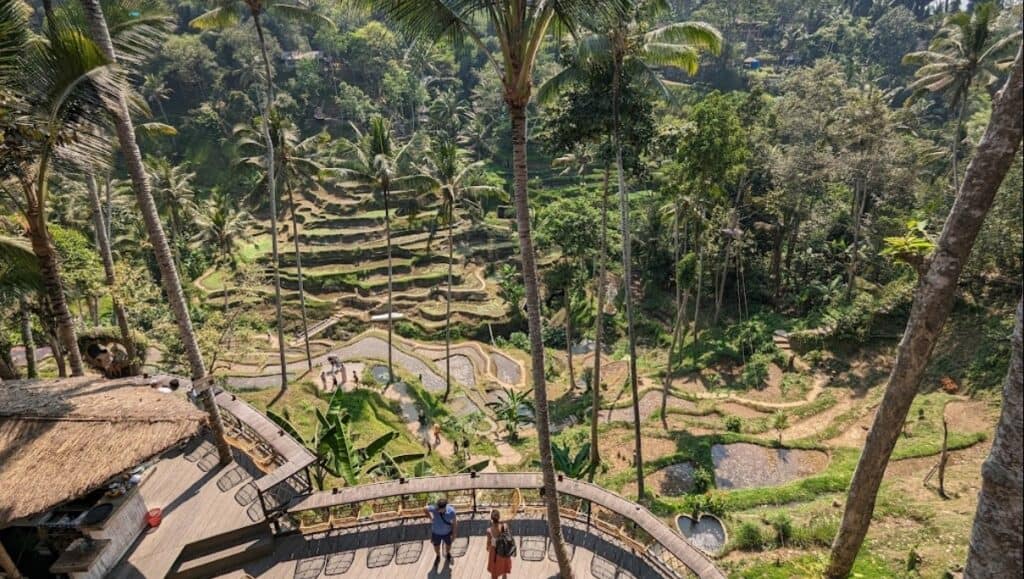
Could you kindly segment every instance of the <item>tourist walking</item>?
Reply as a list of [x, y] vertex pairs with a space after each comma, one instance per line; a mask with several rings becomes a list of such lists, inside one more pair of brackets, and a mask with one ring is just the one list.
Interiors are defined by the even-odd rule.
[[487, 569], [493, 579], [507, 579], [512, 567], [512, 558], [516, 553], [515, 541], [507, 524], [502, 522], [500, 511], [496, 509], [491, 511], [491, 524], [486, 533], [487, 539], [488, 558]]
[[433, 426], [434, 447], [440, 446], [441, 442], [441, 428], [439, 424], [435, 422]]
[[449, 566], [454, 566], [454, 561], [451, 552], [451, 546], [457, 531], [457, 514], [455, 508], [449, 504], [446, 498], [442, 497], [434, 504], [428, 504], [425, 510], [426, 516], [431, 519], [431, 540], [435, 553], [434, 566], [436, 569], [443, 554]]

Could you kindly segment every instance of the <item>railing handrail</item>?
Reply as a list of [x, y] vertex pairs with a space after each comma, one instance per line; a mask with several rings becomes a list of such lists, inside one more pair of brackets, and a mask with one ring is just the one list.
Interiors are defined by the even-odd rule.
[[[407, 495], [445, 492], [523, 489], [539, 490], [543, 488], [543, 478], [540, 472], [514, 473], [491, 473], [444, 475], [395, 480], [317, 492], [296, 498], [288, 508], [290, 514]], [[589, 501], [628, 519], [645, 532], [664, 549], [688, 567], [702, 579], [725, 579], [724, 575], [707, 555], [670, 529], [657, 517], [646, 508], [615, 493], [588, 482], [559, 477], [555, 487], [559, 493]]]

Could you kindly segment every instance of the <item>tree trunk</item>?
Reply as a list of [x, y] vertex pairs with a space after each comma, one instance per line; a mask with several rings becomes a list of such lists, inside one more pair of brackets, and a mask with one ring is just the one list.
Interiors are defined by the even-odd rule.
[[569, 378], [569, 387], [572, 392], [576, 387], [576, 381], [573, 360], [572, 341], [573, 343], [572, 318], [572, 306], [570, 294], [566, 294], [566, 323], [565, 327], [566, 337], [566, 344], [567, 362]]
[[72, 376], [82, 376], [84, 372], [74, 324], [66, 298], [57, 255], [51, 241], [44, 217], [37, 203], [31, 203], [28, 208], [28, 218], [30, 225], [30, 238], [33, 251], [39, 261], [44, 287], [49, 301], [59, 340], [68, 356]]
[[5, 336], [0, 335], [0, 381], [7, 380], [16, 380], [20, 378], [17, 368], [13, 361], [11, 354], [11, 345]]
[[591, 437], [591, 446], [590, 459], [593, 466], [590, 472], [590, 480], [593, 481], [600, 461], [598, 434], [598, 425], [600, 409], [601, 391], [601, 363], [603, 343], [603, 326], [606, 286], [608, 200], [610, 184], [610, 169], [606, 161], [604, 169], [603, 184], [601, 203], [601, 219], [600, 246], [598, 256], [598, 274], [597, 309], [595, 333], [595, 346], [594, 363], [592, 379]]
[[393, 275], [392, 252], [391, 233], [390, 210], [390, 188], [388, 184], [385, 184], [383, 190], [383, 196], [385, 211], [385, 224], [387, 255], [387, 331], [388, 353], [388, 374], [387, 385], [391, 384], [393, 380], [393, 300]]
[[859, 263], [859, 247], [862, 228], [862, 220], [868, 195], [864, 183], [859, 183], [855, 186], [855, 190], [853, 213], [853, 240], [851, 248], [851, 255], [847, 273], [848, 281], [844, 299], [849, 300], [852, 296], [856, 286], [856, 279], [857, 267]]
[[112, 308], [119, 331], [131, 361], [136, 360], [135, 344], [131, 334], [124, 308], [114, 293], [117, 287], [114, 262], [107, 232], [103, 209], [94, 175], [90, 172], [86, 176], [86, 183], [92, 207], [95, 234], [97, 245], [103, 264], [106, 284], [111, 291]]
[[530, 340], [531, 368], [535, 400], [536, 426], [549, 533], [562, 579], [572, 579], [573, 573], [563, 537], [551, 445], [548, 400], [545, 373], [545, 356], [542, 338], [538, 276], [531, 230], [527, 184], [527, 151], [526, 98], [521, 102], [510, 100], [508, 104], [512, 127], [514, 200], [527, 310], [528, 331]]
[[833, 579], [843, 578], [849, 574], [869, 526], [878, 490], [889, 458], [898, 438], [935, 343], [953, 305], [958, 279], [996, 194], [1020, 146], [1022, 134], [1022, 52], [1020, 48], [1007, 82], [994, 101], [990, 122], [964, 177], [962, 185], [939, 238], [927, 273], [919, 282], [910, 316], [885, 393], [850, 485], [850, 491], [841, 525], [832, 547], [831, 559], [826, 575]]
[[281, 372], [281, 391], [287, 390], [288, 384], [286, 345], [284, 337], [279, 260], [277, 203], [276, 196], [276, 173], [274, 145], [270, 127], [271, 113], [274, 98], [272, 72], [261, 22], [258, 13], [252, 13], [253, 21], [257, 32], [266, 78], [266, 103], [260, 108], [267, 163], [267, 189], [270, 202], [271, 230], [272, 266], [275, 295], [275, 306], [278, 342], [279, 361]]
[[781, 268], [783, 241], [786, 234], [781, 221], [774, 225], [772, 233], [772, 251], [770, 261], [770, 270], [769, 277], [771, 286], [769, 291], [775, 306], [778, 307], [781, 290]]
[[295, 251], [296, 267], [298, 283], [298, 290], [300, 301], [300, 306], [303, 335], [303, 339], [307, 360], [307, 366], [308, 370], [312, 370], [312, 365], [306, 307], [303, 283], [303, 275], [302, 271], [300, 242], [297, 224], [297, 208], [294, 199], [293, 191], [290, 187], [286, 187], [288, 193], [293, 229], [293, 239]]
[[19, 301], [20, 313], [20, 326], [22, 341], [25, 349], [26, 367], [26, 377], [30, 379], [38, 378], [38, 372], [35, 351], [35, 343], [31, 320], [31, 312], [26, 298], [22, 296]]
[[945, 499], [949, 498], [946, 493], [944, 484], [945, 480], [945, 471], [948, 460], [948, 424], [944, 415], [943, 418], [943, 432], [940, 456], [940, 460], [937, 468], [938, 472], [938, 491], [940, 496]]
[[[189, 311], [174, 262], [172, 254], [162, 227], [136, 140], [134, 128], [123, 92], [119, 97], [113, 116], [121, 150], [132, 181], [133, 189], [149, 235], [170, 307], [178, 325], [180, 336], [190, 367], [193, 381], [206, 377], [206, 370], [192, 325]], [[108, 59], [113, 62], [117, 61], [116, 56], [99, 0], [80, 0], [94, 40]], [[218, 451], [220, 462], [227, 465], [232, 459], [231, 450], [225, 438], [223, 423], [211, 387], [204, 390], [201, 398], [204, 408], [209, 416], [209, 423]]]
[[715, 284], [714, 293], [714, 311], [712, 321], [712, 326], [717, 327], [724, 297], [725, 287], [729, 269], [729, 263], [731, 259], [731, 238], [726, 238], [723, 250], [723, 255], [722, 264], [720, 270], [720, 278], [717, 273], [713, 281]]
[[1021, 500], [1024, 495], [1024, 467], [1021, 450], [1024, 445], [1022, 426], [1024, 422], [1024, 361], [1022, 357], [1022, 302], [1018, 302], [1015, 327], [1011, 340], [1011, 359], [1003, 391], [1002, 411], [990, 453], [982, 467], [982, 485], [971, 537], [964, 575], [965, 579], [1018, 576], [1024, 564], [1022, 553], [1024, 549], [1024, 505]]
[[964, 91], [964, 95], [958, 111], [957, 120], [955, 127], [955, 131], [952, 142], [952, 171], [953, 191], [955, 196], [959, 190], [960, 186], [958, 172], [958, 165], [959, 147], [968, 103], [969, 95], [970, 81]]
[[451, 340], [450, 336], [452, 289], [453, 283], [453, 246], [454, 242], [453, 229], [453, 212], [454, 198], [448, 200], [447, 214], [448, 226], [448, 257], [447, 280], [446, 305], [445, 342], [445, 377], [446, 381], [445, 392], [442, 401], [447, 403], [450, 395], [451, 387], [451, 355], [450, 348]]
[[678, 339], [680, 335], [684, 306], [681, 298], [682, 286], [679, 274], [680, 254], [680, 235], [681, 205], [677, 198], [674, 210], [673, 235], [673, 248], [675, 281], [675, 299], [676, 311], [673, 324], [673, 338], [667, 356], [667, 361], [663, 387], [661, 407], [661, 421], [664, 429], [668, 431], [667, 412], [667, 406], [673, 371], [673, 358], [678, 347]]
[[628, 193], [626, 189], [622, 155], [622, 150], [620, 130], [619, 99], [621, 56], [617, 51], [613, 59], [612, 93], [613, 97], [613, 138], [615, 143], [616, 165], [618, 184], [622, 238], [623, 247], [622, 251], [624, 278], [624, 296], [627, 318], [627, 331], [629, 350], [629, 371], [634, 420], [635, 449], [634, 454], [639, 500], [645, 496], [641, 431], [636, 352], [635, 329], [632, 294], [631, 240], [630, 235]]

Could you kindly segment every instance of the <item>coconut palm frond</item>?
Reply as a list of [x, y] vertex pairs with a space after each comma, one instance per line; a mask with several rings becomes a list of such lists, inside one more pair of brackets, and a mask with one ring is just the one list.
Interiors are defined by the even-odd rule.
[[189, 27], [199, 30], [214, 30], [227, 28], [237, 23], [241, 18], [240, 7], [232, 3], [225, 3], [224, 5], [216, 7], [193, 19], [189, 23]]

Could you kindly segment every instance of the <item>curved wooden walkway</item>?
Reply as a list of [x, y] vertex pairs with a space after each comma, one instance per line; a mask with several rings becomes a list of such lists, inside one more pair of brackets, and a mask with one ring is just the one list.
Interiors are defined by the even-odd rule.
[[[542, 473], [480, 473], [416, 478], [400, 481], [392, 481], [349, 487], [314, 493], [297, 499], [288, 509], [289, 513], [326, 509], [335, 506], [348, 505], [407, 495], [482, 490], [540, 490], [543, 486]], [[709, 557], [672, 530], [646, 508], [596, 485], [582, 481], [563, 478], [556, 482], [558, 493], [592, 502], [629, 520], [653, 538], [654, 542], [685, 565], [701, 579], [725, 579], [725, 575], [717, 568]]]

